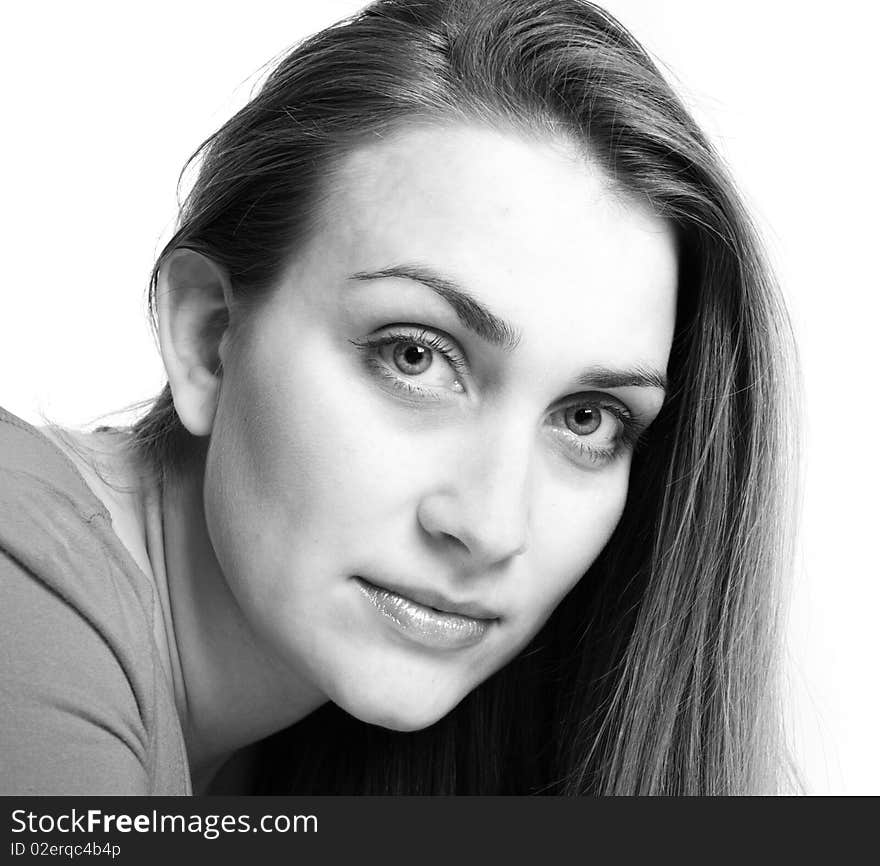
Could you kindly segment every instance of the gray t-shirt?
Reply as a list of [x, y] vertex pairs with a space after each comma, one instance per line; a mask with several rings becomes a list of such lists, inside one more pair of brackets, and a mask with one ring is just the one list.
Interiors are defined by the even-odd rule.
[[189, 795], [191, 784], [183, 736], [171, 686], [167, 680], [154, 639], [155, 590], [112, 529], [111, 516], [67, 457], [35, 428], [0, 407], [0, 794], [92, 794]]

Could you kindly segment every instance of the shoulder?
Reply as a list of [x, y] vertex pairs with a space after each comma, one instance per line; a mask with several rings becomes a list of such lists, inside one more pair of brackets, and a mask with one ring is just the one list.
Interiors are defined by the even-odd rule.
[[134, 640], [145, 624], [152, 627], [153, 603], [151, 587], [130, 557], [114, 532], [109, 511], [92, 491], [69, 457], [33, 426], [0, 408], [0, 549], [53, 591], [61, 595], [98, 623], [114, 622], [116, 631], [124, 632], [127, 640]]
[[[153, 592], [113, 530], [109, 514], [68, 457], [35, 428], [0, 408], [0, 692], [9, 723], [0, 727], [0, 762], [5, 766], [3, 787], [12, 786], [9, 793], [151, 793], [155, 786], [158, 737], [170, 737], [180, 765], [180, 735], [175, 731], [174, 706], [163, 687], [153, 636]], [[179, 780], [186, 774], [179, 765]]]
[[100, 501], [94, 497], [80, 474], [66, 455], [35, 427], [0, 407], [0, 472], [6, 485], [15, 484], [18, 494], [29, 488], [35, 491], [51, 491], [55, 496], [65, 500], [86, 519], [107, 514]]

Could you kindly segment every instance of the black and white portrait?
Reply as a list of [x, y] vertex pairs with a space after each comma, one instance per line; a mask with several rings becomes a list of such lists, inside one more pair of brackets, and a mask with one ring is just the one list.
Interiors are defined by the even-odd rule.
[[696, 795], [871, 793], [877, 789], [876, 585], [873, 549], [876, 403], [869, 390], [877, 306], [869, 263], [876, 183], [860, 142], [868, 98], [866, 33], [801, 4], [554, 0], [391, 0], [281, 4], [258, 1], [238, 10], [201, 3], [70, 7], [20, 8], [4, 59], [5, 275], [0, 304], [0, 785], [6, 794], [423, 794]]

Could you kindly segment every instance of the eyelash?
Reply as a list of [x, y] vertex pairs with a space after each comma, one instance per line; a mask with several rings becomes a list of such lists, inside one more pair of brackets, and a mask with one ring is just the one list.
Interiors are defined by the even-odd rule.
[[[371, 353], [379, 348], [400, 343], [412, 343], [437, 352], [447, 360], [455, 372], [462, 378], [468, 374], [467, 359], [454, 344], [435, 332], [422, 328], [410, 330], [396, 330], [387, 332], [378, 337], [348, 341], [364, 355], [364, 362], [371, 371], [387, 381], [395, 389], [407, 396], [434, 401], [445, 400], [446, 396], [433, 389], [421, 387], [397, 375]], [[645, 428], [625, 406], [601, 394], [590, 397], [586, 393], [581, 400], [571, 399], [550, 414], [555, 415], [574, 406], [592, 405], [613, 415], [620, 428], [610, 448], [598, 448], [585, 442], [583, 438], [569, 430], [559, 434], [580, 458], [587, 459], [594, 465], [605, 465], [619, 458], [636, 447]]]
[[394, 388], [409, 396], [415, 396], [426, 400], [439, 401], [446, 398], [436, 390], [422, 387], [396, 375], [386, 366], [370, 354], [372, 350], [399, 343], [412, 343], [437, 352], [449, 362], [453, 369], [459, 376], [464, 377], [468, 370], [467, 359], [451, 342], [434, 332], [422, 328], [411, 331], [392, 331], [375, 338], [348, 341], [365, 354], [365, 364], [373, 371], [389, 382]]
[[567, 445], [576, 451], [579, 455], [594, 464], [605, 465], [619, 458], [636, 447], [643, 431], [643, 426], [623, 404], [612, 402], [601, 394], [591, 397], [585, 394], [581, 400], [571, 400], [551, 414], [563, 413], [573, 406], [594, 406], [613, 415], [619, 427], [619, 431], [608, 448], [600, 448], [591, 444], [582, 437], [563, 427], [554, 428], [561, 431], [555, 435], [566, 440]]

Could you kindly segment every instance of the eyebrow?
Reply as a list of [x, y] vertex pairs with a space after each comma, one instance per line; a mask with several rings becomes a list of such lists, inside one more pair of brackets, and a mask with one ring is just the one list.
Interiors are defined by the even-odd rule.
[[[521, 341], [521, 332], [475, 299], [466, 289], [451, 279], [423, 266], [395, 265], [381, 270], [355, 273], [348, 278], [361, 281], [395, 278], [405, 279], [421, 283], [433, 291], [450, 305], [461, 323], [468, 329], [490, 343], [508, 352], [513, 351]], [[594, 366], [584, 371], [575, 381], [583, 387], [608, 389], [630, 387], [656, 388], [665, 392], [667, 388], [666, 376], [657, 369], [639, 365], [629, 369], [614, 369], [603, 366]]]
[[464, 326], [488, 342], [506, 351], [513, 351], [521, 340], [520, 332], [504, 320], [493, 313], [478, 301], [465, 289], [454, 281], [427, 268], [408, 265], [399, 265], [372, 272], [357, 272], [349, 278], [364, 281], [391, 278], [400, 278], [418, 282], [428, 287], [448, 303]]
[[590, 368], [579, 376], [577, 380], [580, 385], [587, 387], [606, 389], [632, 387], [655, 388], [665, 392], [668, 386], [666, 376], [658, 370], [651, 368], [639, 366], [626, 370], [618, 370], [600, 366]]

